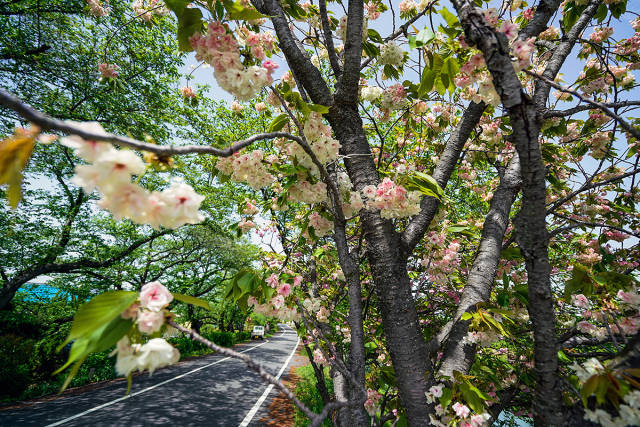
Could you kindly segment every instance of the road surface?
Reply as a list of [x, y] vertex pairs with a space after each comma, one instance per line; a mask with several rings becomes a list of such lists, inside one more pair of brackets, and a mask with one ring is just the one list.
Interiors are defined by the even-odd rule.
[[[0, 411], [0, 426], [155, 426], [160, 425], [183, 426], [257, 426], [259, 419], [266, 416], [268, 403], [276, 395], [276, 391], [265, 383], [241, 361], [217, 355], [212, 355], [194, 359], [157, 371], [150, 378], [148, 373], [134, 377], [130, 395], [125, 397], [126, 381], [120, 381], [77, 395], [64, 396], [48, 401], [35, 402], [21, 408]], [[235, 348], [261, 363], [273, 376], [287, 372], [286, 366], [295, 352], [298, 341], [295, 331], [282, 324], [279, 332], [264, 341], [255, 341]]]

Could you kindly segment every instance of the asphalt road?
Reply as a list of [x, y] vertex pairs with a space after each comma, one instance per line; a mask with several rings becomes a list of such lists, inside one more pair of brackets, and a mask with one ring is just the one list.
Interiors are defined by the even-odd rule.
[[[242, 362], [238, 360], [217, 355], [211, 355], [194, 359], [157, 371], [150, 378], [148, 373], [134, 377], [130, 395], [125, 397], [126, 381], [119, 381], [81, 394], [65, 396], [48, 401], [33, 402], [25, 407], [0, 411], [0, 426], [156, 426], [160, 425], [187, 426], [258, 426], [258, 420], [267, 415], [267, 405], [277, 393]], [[259, 362], [274, 376], [287, 371], [285, 365], [295, 351], [298, 341], [295, 331], [282, 324], [281, 331], [263, 342], [257, 341], [235, 347]]]

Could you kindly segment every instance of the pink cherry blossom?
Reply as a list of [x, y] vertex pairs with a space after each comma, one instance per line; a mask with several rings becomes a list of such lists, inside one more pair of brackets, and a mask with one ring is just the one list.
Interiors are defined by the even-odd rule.
[[291, 285], [287, 283], [282, 283], [277, 289], [278, 294], [282, 295], [283, 297], [287, 297], [291, 292]]
[[459, 402], [456, 402], [452, 407], [452, 408], [458, 417], [462, 418], [466, 418], [470, 413], [470, 409], [465, 405]]
[[143, 307], [153, 311], [159, 311], [165, 307], [173, 300], [173, 296], [166, 287], [157, 281], [146, 283], [142, 288], [140, 294], [140, 303]]
[[164, 313], [148, 310], [144, 310], [139, 313], [137, 320], [138, 329], [143, 333], [147, 334], [151, 334], [159, 330], [162, 326], [164, 322]]

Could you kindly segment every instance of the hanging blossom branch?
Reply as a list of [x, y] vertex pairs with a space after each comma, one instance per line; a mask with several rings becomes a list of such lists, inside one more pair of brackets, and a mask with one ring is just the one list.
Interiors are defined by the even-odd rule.
[[312, 411], [303, 403], [280, 381], [267, 372], [261, 365], [246, 355], [224, 347], [219, 346], [203, 337], [193, 330], [182, 326], [170, 320], [169, 325], [190, 336], [190, 338], [203, 344], [209, 348], [223, 355], [241, 360], [251, 369], [258, 373], [265, 381], [275, 386], [282, 392], [308, 417], [312, 420], [312, 426], [319, 426], [332, 408], [325, 408], [321, 414], [317, 414]]
[[336, 216], [341, 223], [346, 222], [340, 201], [338, 189], [334, 181], [328, 173], [325, 167], [320, 161], [309, 145], [304, 134], [302, 125], [289, 108], [280, 93], [272, 87], [270, 87], [273, 93], [279, 100], [283, 108], [298, 129], [301, 136], [296, 138], [295, 140], [312, 160], [314, 164], [318, 169], [324, 181], [328, 186], [330, 191], [334, 212]]
[[547, 84], [562, 92], [568, 93], [576, 97], [581, 101], [591, 105], [596, 108], [601, 110], [608, 116], [617, 121], [621, 126], [623, 128], [630, 133], [636, 138], [640, 140], [640, 130], [631, 125], [620, 116], [608, 108], [606, 104], [591, 100], [574, 90], [568, 89], [541, 75], [527, 70], [522, 70], [526, 73], [545, 82]]
[[175, 155], [195, 154], [209, 154], [221, 157], [228, 157], [257, 141], [278, 138], [286, 138], [297, 142], [302, 145], [304, 143], [301, 138], [285, 132], [271, 132], [257, 134], [245, 139], [234, 142], [224, 149], [217, 148], [210, 146], [189, 145], [179, 146], [164, 146], [145, 142], [130, 138], [109, 133], [100, 133], [88, 131], [76, 123], [68, 121], [58, 120], [36, 110], [32, 107], [6, 91], [0, 88], [0, 105], [13, 110], [25, 119], [38, 126], [43, 130], [53, 130], [75, 135], [84, 139], [108, 142], [138, 150], [151, 152], [161, 157], [167, 157]]

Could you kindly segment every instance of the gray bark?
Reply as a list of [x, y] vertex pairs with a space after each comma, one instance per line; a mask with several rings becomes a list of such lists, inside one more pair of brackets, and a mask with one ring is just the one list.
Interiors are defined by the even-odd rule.
[[438, 346], [445, 342], [443, 359], [439, 371], [439, 375], [452, 377], [454, 369], [466, 374], [475, 360], [476, 345], [464, 344], [462, 340], [468, 332], [469, 321], [461, 320], [461, 316], [466, 312], [475, 311], [476, 304], [489, 300], [494, 283], [495, 276], [501, 253], [504, 236], [509, 223], [509, 216], [511, 208], [520, 187], [520, 170], [518, 156], [514, 155], [502, 177], [491, 201], [490, 208], [484, 222], [481, 241], [457, 310], [453, 319], [444, 326], [437, 336], [437, 342]]
[[[512, 67], [506, 38], [487, 25], [482, 16], [468, 0], [453, 0], [469, 42], [477, 46], [482, 52], [493, 79], [494, 85], [511, 120], [512, 132], [511, 139], [515, 144], [520, 159], [523, 188], [522, 208], [515, 221], [517, 241], [525, 260], [528, 277], [529, 299], [529, 312], [533, 325], [535, 370], [537, 380], [533, 405], [535, 425], [555, 426], [564, 425], [563, 407], [559, 380], [556, 341], [554, 303], [550, 285], [550, 274], [551, 268], [548, 255], [549, 238], [546, 226], [546, 198], [545, 167], [541, 155], [539, 139], [541, 123], [536, 111], [544, 109], [544, 105], [538, 107], [524, 91], [521, 84]], [[546, 103], [546, 96], [539, 95], [542, 100]]]
[[[406, 265], [401, 255], [400, 235], [395, 231], [392, 221], [382, 219], [379, 212], [364, 210], [361, 214], [367, 247], [367, 252], [383, 321], [383, 328], [396, 374], [400, 398], [406, 411], [408, 424], [419, 426], [428, 425], [429, 419], [424, 394], [427, 390], [425, 374], [430, 368], [424, 339], [419, 328], [418, 317], [413, 299]], [[377, 185], [379, 181], [377, 171], [362, 126], [362, 122], [355, 104], [351, 107], [333, 108], [327, 117], [342, 147], [342, 153], [350, 155], [344, 160], [347, 171], [357, 191], [368, 185]]]

